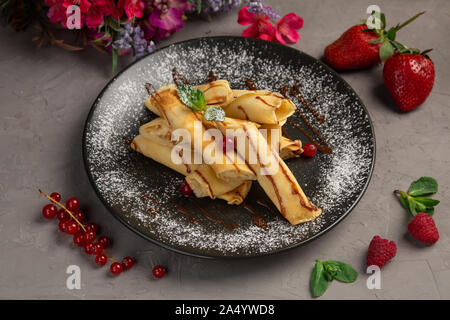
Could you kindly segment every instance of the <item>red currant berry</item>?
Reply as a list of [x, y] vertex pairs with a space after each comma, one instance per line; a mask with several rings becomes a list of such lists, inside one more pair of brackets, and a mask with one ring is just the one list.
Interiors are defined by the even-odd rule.
[[115, 275], [116, 275], [120, 274], [123, 270], [122, 264], [118, 263], [119, 262], [115, 262], [111, 264], [110, 269], [111, 273]]
[[193, 191], [189, 185], [186, 181], [182, 181], [184, 182], [180, 185], [180, 191], [183, 195], [187, 197], [192, 195], [193, 193]]
[[67, 223], [69, 223], [69, 220], [61, 220], [58, 225], [60, 231], [64, 232], [65, 234], [67, 231]]
[[133, 258], [128, 256], [124, 258], [123, 257], [122, 264], [124, 270], [128, 270], [132, 268], [134, 266], [135, 262]]
[[54, 192], [50, 194], [50, 197], [54, 200], [58, 202], [62, 201], [60, 200], [62, 199], [60, 194], [56, 192]]
[[78, 231], [78, 232], [74, 234], [73, 241], [76, 245], [80, 247], [84, 246], [85, 242], [84, 233], [82, 231]]
[[53, 219], [56, 215], [58, 211], [55, 205], [51, 204], [47, 204], [47, 205], [43, 207], [42, 211], [42, 215], [46, 218], [49, 219]]
[[166, 270], [163, 266], [159, 265], [158, 265], [153, 268], [153, 275], [157, 278], [161, 278], [166, 274]]
[[96, 237], [96, 233], [93, 231], [86, 231], [84, 234], [84, 240], [86, 244], [91, 243], [93, 243], [94, 242]]
[[72, 212], [78, 209], [80, 205], [79, 200], [77, 198], [71, 197], [73, 198], [69, 198], [66, 202], [66, 208]]
[[94, 243], [91, 251], [91, 254], [98, 255], [102, 253], [103, 251], [103, 246], [99, 243]]
[[110, 240], [109, 238], [105, 236], [101, 236], [98, 240], [99, 243], [102, 244], [103, 248], [107, 248], [110, 244]]
[[70, 220], [71, 218], [69, 214], [63, 209], [59, 209], [57, 213], [57, 217], [60, 221], [65, 220]]
[[98, 230], [98, 225], [94, 223], [90, 222], [86, 224], [85, 227], [87, 231], [92, 231], [97, 232]]
[[308, 157], [313, 157], [316, 153], [317, 151], [317, 147], [312, 143], [308, 143], [303, 147], [304, 151], [304, 155]]
[[79, 225], [74, 221], [66, 221], [66, 233], [73, 235], [79, 231], [80, 229]]
[[98, 254], [95, 259], [95, 261], [98, 265], [103, 266], [107, 263], [107, 256], [104, 254]]
[[84, 212], [78, 209], [73, 213], [73, 214], [76, 219], [80, 222], [83, 222], [85, 220], [86, 216]]
[[234, 150], [234, 139], [231, 137], [224, 137], [223, 140], [222, 144], [223, 152], [226, 153], [228, 148], [229, 151], [230, 150]]
[[94, 244], [90, 243], [88, 243], [84, 245], [85, 253], [90, 254], [91, 254], [94, 246]]

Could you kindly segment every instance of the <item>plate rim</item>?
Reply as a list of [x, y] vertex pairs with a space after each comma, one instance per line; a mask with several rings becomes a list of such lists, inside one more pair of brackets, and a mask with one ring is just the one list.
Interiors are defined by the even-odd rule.
[[[372, 178], [376, 161], [376, 142], [375, 129], [369, 112], [359, 95], [341, 75], [320, 60], [296, 48], [277, 43], [259, 39], [236, 36], [218, 35], [220, 36], [209, 36], [193, 38], [177, 42], [164, 46], [141, 58], [134, 61], [120, 71], [110, 79], [95, 99], [89, 111], [86, 119], [84, 123], [82, 138], [82, 154], [84, 167], [89, 181], [97, 196], [112, 216], [134, 233], [155, 244], [171, 251], [188, 256], [206, 259], [224, 259], [231, 260], [252, 258], [268, 256], [288, 251], [298, 247], [306, 245], [324, 235], [335, 227], [349, 215], [360, 201], [366, 192]], [[323, 230], [309, 238], [286, 247], [266, 252], [262, 252], [243, 255], [201, 254], [181, 249], [172, 245], [151, 237], [132, 226], [120, 215], [113, 209], [100, 192], [89, 169], [86, 142], [87, 138], [88, 126], [98, 103], [109, 88], [122, 74], [142, 60], [153, 54], [171, 47], [191, 42], [199, 42], [203, 40], [214, 40], [229, 39], [243, 40], [251, 42], [262, 43], [284, 48], [305, 55], [313, 60], [342, 81], [343, 84], [354, 93], [355, 97], [363, 108], [367, 116], [372, 133], [373, 145], [373, 154], [368, 178], [362, 190], [350, 208]]]

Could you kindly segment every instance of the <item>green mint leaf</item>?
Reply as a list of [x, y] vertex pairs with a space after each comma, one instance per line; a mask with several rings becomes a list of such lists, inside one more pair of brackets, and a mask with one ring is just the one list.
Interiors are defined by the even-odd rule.
[[408, 210], [410, 210], [408, 199], [408, 196], [404, 197], [403, 195], [400, 195], [399, 199], [402, 205]]
[[208, 121], [217, 121], [221, 122], [225, 120], [225, 112], [221, 107], [215, 106], [213, 107], [211, 107], [207, 108], [204, 114], [204, 118]]
[[409, 210], [413, 216], [416, 216], [418, 212], [417, 211], [416, 206], [416, 202], [415, 202], [413, 197], [408, 197]]
[[189, 85], [185, 84], [179, 84], [177, 88], [178, 95], [181, 101], [188, 107], [193, 110], [198, 111], [202, 111], [206, 109], [206, 101], [203, 92]]
[[327, 279], [329, 280], [327, 281], [331, 281], [336, 278], [336, 275], [341, 271], [339, 267], [339, 266], [325, 262], [323, 262], [324, 267]]
[[356, 281], [358, 274], [356, 270], [354, 269], [349, 265], [343, 262], [331, 260], [328, 260], [323, 263], [325, 267], [326, 270], [337, 270], [337, 271], [334, 275], [334, 279], [335, 279], [342, 282], [349, 283]]
[[310, 284], [312, 294], [314, 297], [318, 297], [324, 294], [324, 293], [328, 287], [328, 281], [325, 275], [324, 265], [323, 265], [322, 261], [318, 260], [317, 261], [314, 267], [311, 275]]
[[429, 214], [427, 215], [433, 216], [434, 212], [434, 208], [427, 208], [427, 209], [422, 212]]
[[383, 45], [380, 48], [380, 57], [383, 62], [384, 62], [394, 54], [394, 48], [391, 44], [390, 41], [384, 41]]
[[408, 194], [411, 196], [419, 196], [433, 194], [437, 192], [438, 190], [438, 186], [437, 182], [434, 178], [428, 177], [422, 177], [417, 180], [413, 182], [410, 186], [408, 190]]
[[440, 202], [439, 200], [431, 199], [433, 198], [423, 197], [414, 197], [414, 200], [422, 204], [427, 208], [431, 208], [439, 204]]

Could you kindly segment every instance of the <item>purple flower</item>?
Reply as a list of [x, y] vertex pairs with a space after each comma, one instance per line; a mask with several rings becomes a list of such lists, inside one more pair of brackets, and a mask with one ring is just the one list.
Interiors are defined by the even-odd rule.
[[[201, 10], [201, 14], [208, 16], [209, 15], [221, 12], [229, 12], [233, 7], [237, 7], [241, 5], [242, 0], [202, 0], [200, 8]], [[195, 1], [192, 10], [194, 12], [198, 10], [197, 5], [197, 1]]]
[[144, 31], [138, 26], [134, 27], [132, 23], [128, 23], [122, 28], [119, 33], [120, 38], [113, 42], [113, 48], [120, 51], [125, 52], [132, 50], [134, 55], [139, 58], [145, 55], [145, 54], [153, 52], [155, 49], [155, 45], [153, 41], [147, 42]]
[[256, 14], [260, 16], [265, 16], [269, 18], [269, 19], [276, 20], [276, 21], [280, 19], [280, 14], [275, 10], [270, 7], [265, 5], [261, 0], [245, 0], [245, 5], [248, 9], [248, 11]]

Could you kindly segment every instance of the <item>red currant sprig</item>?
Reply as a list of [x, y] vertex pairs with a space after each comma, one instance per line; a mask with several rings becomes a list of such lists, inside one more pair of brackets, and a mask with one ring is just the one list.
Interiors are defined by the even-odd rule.
[[[53, 203], [45, 205], [42, 211], [43, 216], [48, 219], [52, 219], [58, 217], [59, 222], [58, 226], [61, 231], [68, 234], [73, 235], [73, 243], [80, 247], [84, 247], [85, 253], [96, 256], [95, 261], [99, 266], [104, 266], [108, 260], [112, 261], [110, 268], [111, 273], [116, 275], [121, 273], [122, 271], [131, 269], [135, 265], [135, 260], [128, 256], [123, 259], [122, 263], [116, 262], [113, 258], [109, 257], [104, 249], [110, 245], [110, 239], [105, 236], [101, 236], [96, 242], [96, 233], [99, 229], [97, 224], [90, 222], [85, 224], [81, 223], [86, 219], [86, 214], [79, 209], [80, 203], [77, 198], [69, 198], [66, 202], [65, 206], [60, 203], [61, 199], [61, 195], [55, 191], [49, 196], [38, 189], [39, 193], [49, 199]], [[55, 205], [60, 207], [59, 211]]]

